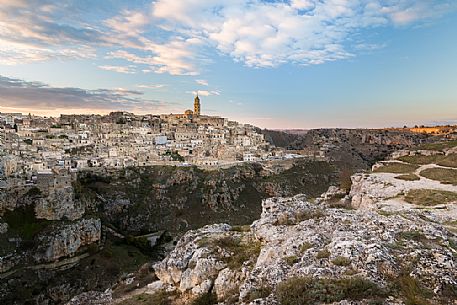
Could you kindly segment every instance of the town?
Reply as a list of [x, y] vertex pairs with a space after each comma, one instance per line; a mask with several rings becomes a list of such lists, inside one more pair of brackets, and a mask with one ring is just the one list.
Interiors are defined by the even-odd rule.
[[194, 110], [187, 110], [181, 114], [145, 115], [137, 115], [126, 112], [113, 112], [108, 115], [62, 115], [58, 118], [23, 115], [19, 113], [0, 113], [1, 130], [0, 137], [0, 156], [2, 161], [0, 166], [1, 186], [6, 187], [6, 177], [13, 177], [13, 184], [36, 184], [38, 180], [48, 181], [44, 177], [57, 174], [64, 175], [80, 170], [99, 167], [108, 168], [119, 168], [131, 166], [171, 165], [184, 166], [229, 166], [237, 163], [277, 159], [286, 157], [283, 149], [275, 148], [265, 141], [263, 134], [259, 133], [254, 126], [235, 122], [222, 117], [202, 115], [200, 100], [197, 94], [194, 101]]

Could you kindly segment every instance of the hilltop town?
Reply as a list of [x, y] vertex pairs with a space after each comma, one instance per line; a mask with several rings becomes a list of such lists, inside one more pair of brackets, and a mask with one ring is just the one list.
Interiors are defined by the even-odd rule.
[[51, 118], [15, 113], [0, 114], [1, 128], [0, 139], [1, 173], [3, 177], [15, 177], [33, 184], [38, 178], [60, 171], [73, 172], [84, 169], [101, 167], [106, 168], [122, 168], [130, 166], [171, 165], [188, 166], [192, 165], [207, 166], [231, 165], [245, 161], [269, 160], [283, 157], [284, 150], [275, 148], [265, 141], [264, 137], [253, 125], [243, 124], [220, 117], [201, 114], [200, 98], [196, 96], [194, 102], [194, 110], [187, 110], [181, 114], [141, 115], [125, 112], [112, 112], [108, 115], [62, 115], [58, 118]]

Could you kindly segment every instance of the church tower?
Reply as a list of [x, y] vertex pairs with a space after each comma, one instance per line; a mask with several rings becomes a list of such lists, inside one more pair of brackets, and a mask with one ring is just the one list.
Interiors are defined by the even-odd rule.
[[200, 104], [200, 100], [198, 95], [198, 91], [197, 94], [194, 100], [194, 114], [195, 116], [199, 116], [200, 114], [201, 109]]

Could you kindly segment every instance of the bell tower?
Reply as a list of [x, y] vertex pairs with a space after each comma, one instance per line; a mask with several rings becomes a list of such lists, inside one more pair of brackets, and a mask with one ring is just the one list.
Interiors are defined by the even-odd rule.
[[199, 116], [200, 114], [201, 109], [199, 96], [198, 95], [198, 91], [197, 94], [194, 100], [194, 114], [195, 116]]

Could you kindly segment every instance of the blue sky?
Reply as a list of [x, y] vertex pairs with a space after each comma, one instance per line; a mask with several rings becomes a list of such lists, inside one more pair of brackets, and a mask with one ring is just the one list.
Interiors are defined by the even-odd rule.
[[457, 121], [457, 1], [409, 0], [298, 0], [270, 1], [252, 0], [106, 1], [71, 0], [52, 1], [0, 0], [0, 112], [19, 111], [55, 116], [61, 113], [107, 113], [114, 110], [124, 110], [139, 113], [161, 113], [180, 112], [192, 107], [194, 93], [198, 90], [202, 100], [202, 113], [218, 115], [268, 128], [358, 127], [384, 127]]

